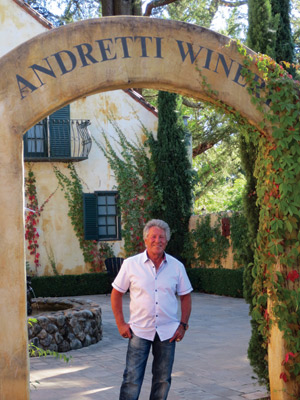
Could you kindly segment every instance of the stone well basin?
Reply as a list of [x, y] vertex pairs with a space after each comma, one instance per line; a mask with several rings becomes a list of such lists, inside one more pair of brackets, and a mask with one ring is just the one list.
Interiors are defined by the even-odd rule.
[[79, 349], [96, 343], [102, 339], [102, 324], [101, 309], [99, 305], [89, 300], [75, 299], [47, 298], [33, 298], [32, 305], [33, 314], [28, 318], [34, 318], [38, 321], [28, 326], [28, 333], [29, 343], [33, 343], [33, 345], [43, 349], [59, 352], [66, 352], [72, 350]]

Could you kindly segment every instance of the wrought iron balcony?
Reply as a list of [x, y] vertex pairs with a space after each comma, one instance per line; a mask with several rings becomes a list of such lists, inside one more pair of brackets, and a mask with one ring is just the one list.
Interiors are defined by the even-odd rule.
[[90, 120], [64, 119], [51, 119], [47, 118], [34, 126], [24, 135], [24, 161], [60, 161], [64, 162], [75, 161], [81, 161], [87, 159], [92, 145], [92, 139], [88, 127], [90, 124]]

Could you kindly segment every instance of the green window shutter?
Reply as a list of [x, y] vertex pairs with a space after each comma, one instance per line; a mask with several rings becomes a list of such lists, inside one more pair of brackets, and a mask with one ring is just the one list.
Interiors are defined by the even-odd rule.
[[87, 240], [98, 240], [98, 236], [97, 215], [97, 197], [95, 194], [85, 193], [83, 195], [84, 218], [84, 239]]
[[71, 150], [70, 119], [70, 105], [68, 105], [55, 112], [49, 116], [50, 134], [50, 158], [60, 158], [67, 157], [67, 158], [71, 156]]

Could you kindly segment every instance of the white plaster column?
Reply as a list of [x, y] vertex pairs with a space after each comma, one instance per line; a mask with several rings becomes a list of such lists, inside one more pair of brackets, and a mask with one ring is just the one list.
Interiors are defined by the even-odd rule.
[[26, 275], [24, 255], [24, 233], [23, 222], [24, 216], [23, 193], [23, 177], [22, 144], [21, 138], [8, 128], [9, 124], [2, 117], [1, 121], [0, 140], [0, 225], [1, 232], [0, 249], [0, 268], [1, 272], [0, 287], [0, 316], [1, 326], [0, 355], [0, 400], [29, 400], [29, 363], [27, 347], [27, 321], [26, 298]]

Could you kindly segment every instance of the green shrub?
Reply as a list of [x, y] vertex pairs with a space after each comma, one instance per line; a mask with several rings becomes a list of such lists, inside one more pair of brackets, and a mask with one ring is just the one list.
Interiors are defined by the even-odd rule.
[[189, 234], [190, 239], [188, 244], [185, 245], [184, 258], [187, 259], [188, 264], [195, 262], [204, 267], [210, 266], [213, 262], [219, 266], [223, 265], [221, 259], [227, 257], [229, 247], [230, 247], [228, 238], [222, 235], [221, 226], [221, 213], [217, 222], [211, 227], [211, 215], [207, 214], [197, 221], [196, 226]]
[[195, 291], [208, 293], [213, 294], [229, 296], [234, 297], [243, 297], [243, 269], [231, 270], [227, 269], [211, 268], [194, 268], [190, 269], [187, 269], [187, 272], [193, 287]]
[[111, 277], [106, 273], [85, 273], [87, 274], [75, 275], [47, 276], [41, 277], [32, 277], [31, 283], [36, 297], [52, 297], [75, 296], [84, 295], [105, 294], [111, 292]]
[[[46, 276], [42, 277], [32, 277], [32, 286], [36, 297], [58, 297], [101, 294], [106, 294], [111, 292], [111, 286], [112, 278], [106, 273], [86, 273], [88, 274], [74, 275]], [[187, 272], [193, 287], [196, 292], [203, 292], [213, 294], [235, 297], [243, 297], [243, 269], [236, 270], [207, 268], [188, 268]]]

